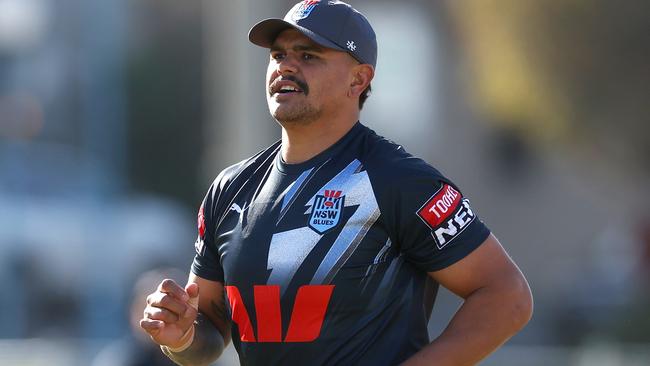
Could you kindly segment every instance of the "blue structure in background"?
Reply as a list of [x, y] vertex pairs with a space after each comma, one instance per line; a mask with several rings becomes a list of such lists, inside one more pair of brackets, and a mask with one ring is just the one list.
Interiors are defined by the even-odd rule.
[[[0, 297], [0, 338], [17, 338], [41, 336], [95, 338], [114, 338], [126, 332], [128, 326], [124, 309], [130, 290], [130, 282], [137, 273], [159, 263], [172, 263], [182, 257], [179, 252], [183, 243], [193, 244], [193, 221], [178, 204], [158, 198], [127, 195], [125, 74], [128, 17], [126, 0], [101, 1], [7, 0], [0, 7], [3, 12], [12, 11], [17, 22], [14, 33], [0, 36], [0, 285], [7, 296]], [[15, 47], [21, 43], [1, 42], [12, 37], [21, 37], [21, 31], [31, 34], [29, 47]]]

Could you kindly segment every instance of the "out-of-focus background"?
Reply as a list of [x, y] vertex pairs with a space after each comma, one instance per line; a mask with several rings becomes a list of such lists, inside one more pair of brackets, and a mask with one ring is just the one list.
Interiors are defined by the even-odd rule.
[[[248, 27], [261, 18], [283, 16], [294, 1], [46, 0], [0, 0], [0, 317], [0, 365], [154, 365], [157, 354], [130, 325], [143, 309], [144, 297], [162, 277], [185, 278], [194, 252], [196, 210], [207, 188], [220, 169], [253, 154], [279, 138], [279, 126], [269, 117], [264, 96], [264, 78], [267, 52], [247, 42]], [[362, 122], [422, 157], [454, 179], [529, 278], [536, 300], [535, 316], [527, 328], [489, 358], [482, 365], [543, 365], [619, 366], [650, 365], [650, 7], [646, 1], [439, 0], [349, 0], [373, 23], [379, 39], [379, 61], [372, 94], [362, 114]], [[460, 302], [443, 290], [429, 326], [433, 338], [442, 330]], [[236, 356], [230, 348], [218, 365], [236, 365]]]

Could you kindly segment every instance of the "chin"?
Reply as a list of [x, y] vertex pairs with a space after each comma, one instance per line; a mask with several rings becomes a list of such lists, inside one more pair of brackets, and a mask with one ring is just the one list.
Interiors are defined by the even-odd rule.
[[289, 124], [294, 125], [299, 124], [303, 125], [308, 124], [312, 122], [320, 117], [320, 112], [311, 108], [287, 108], [276, 104], [275, 109], [271, 109], [271, 114], [275, 120], [276, 120], [281, 124]]
[[295, 125], [306, 125], [310, 123], [314, 119], [307, 119], [301, 116], [283, 115], [274, 114], [273, 116], [275, 120], [279, 123], [284, 126]]

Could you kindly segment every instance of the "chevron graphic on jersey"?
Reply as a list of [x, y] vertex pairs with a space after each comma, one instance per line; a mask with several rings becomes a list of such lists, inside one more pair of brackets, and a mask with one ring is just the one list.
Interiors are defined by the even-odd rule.
[[293, 201], [297, 193], [302, 189], [304, 185], [308, 180], [307, 178], [309, 177], [314, 168], [304, 171], [287, 189], [283, 199], [282, 208], [282, 212], [280, 216], [283, 216], [285, 209], [289, 207], [289, 203], [293, 202]]
[[[289, 283], [306, 257], [311, 252], [322, 236], [308, 227], [303, 227], [296, 229], [274, 234], [270, 244], [268, 258], [267, 267], [271, 272], [266, 284], [273, 285], [279, 285], [281, 289], [281, 295], [283, 295]], [[291, 252], [291, 256], [286, 254]]]
[[363, 170], [361, 162], [355, 159], [344, 170], [323, 186], [320, 192], [313, 197], [308, 204], [312, 206], [308, 212], [312, 210], [318, 195], [323, 194], [325, 189], [345, 192], [345, 207], [356, 207], [356, 211], [345, 224], [341, 232], [320, 264], [310, 283], [315, 284], [328, 284], [354, 252], [365, 236], [370, 228], [378, 219], [380, 214], [378, 206], [367, 171]]
[[[345, 198], [344, 207], [356, 208], [354, 213], [347, 222], [343, 223], [345, 226], [320, 264], [310, 283], [315, 284], [327, 284], [352, 254], [379, 216], [379, 208], [367, 173], [358, 160], [355, 160], [321, 188], [306, 204], [308, 208], [304, 214], [311, 215], [318, 195], [325, 196], [325, 190], [345, 192]], [[282, 295], [305, 259], [318, 243], [323, 235], [313, 230], [308, 226], [274, 234], [270, 244], [267, 265], [267, 269], [271, 270], [267, 284], [272, 285], [280, 285]], [[285, 254], [292, 253], [291, 257]]]

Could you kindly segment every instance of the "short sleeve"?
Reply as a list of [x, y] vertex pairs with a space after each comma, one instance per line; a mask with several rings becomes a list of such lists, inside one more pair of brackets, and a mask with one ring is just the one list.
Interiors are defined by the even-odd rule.
[[384, 201], [386, 218], [391, 235], [395, 237], [406, 260], [420, 270], [428, 272], [440, 270], [462, 259], [483, 243], [490, 232], [471, 207], [470, 202], [453, 183], [427, 164], [420, 160], [413, 168], [399, 169], [400, 174], [395, 174], [390, 182], [388, 199]]
[[222, 282], [224, 281], [224, 275], [214, 237], [215, 232], [214, 213], [215, 204], [214, 199], [219, 196], [215, 190], [219, 188], [214, 182], [202, 202], [197, 215], [197, 227], [198, 233], [195, 245], [196, 252], [191, 269], [194, 274], [205, 279]]

